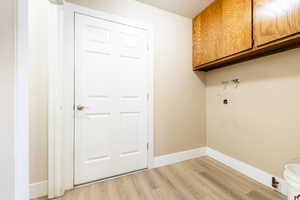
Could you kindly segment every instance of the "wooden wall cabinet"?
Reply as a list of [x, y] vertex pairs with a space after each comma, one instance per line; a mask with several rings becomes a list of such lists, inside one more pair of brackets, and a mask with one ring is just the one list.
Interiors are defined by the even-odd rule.
[[193, 23], [194, 27], [193, 33], [194, 49], [194, 66], [202, 65], [236, 53], [244, 51], [252, 48], [252, 5], [251, 0], [217, 0], [195, 18]]
[[194, 19], [193, 28], [193, 49], [194, 47], [193, 54], [194, 59], [193, 61], [194, 65], [201, 65], [218, 59], [222, 57], [222, 52], [220, 51], [221, 47], [222, 38], [221, 31], [222, 26], [221, 21], [222, 23], [221, 12], [221, 8], [218, 3], [214, 3], [207, 9], [203, 11], [203, 13]]
[[260, 46], [292, 35], [300, 32], [300, 0], [254, 0], [254, 30], [255, 42], [256, 46]]
[[193, 70], [209, 70], [261, 56], [266, 55], [287, 49], [300, 46], [300, 0], [216, 0], [212, 4], [196, 17], [193, 19]]

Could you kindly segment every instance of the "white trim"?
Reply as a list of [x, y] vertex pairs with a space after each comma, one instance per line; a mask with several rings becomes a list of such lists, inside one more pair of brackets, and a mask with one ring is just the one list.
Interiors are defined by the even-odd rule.
[[44, 197], [48, 195], [48, 182], [46, 181], [41, 181], [43, 182], [39, 182], [31, 184], [30, 185], [30, 199], [36, 199], [34, 198]]
[[122, 17], [104, 12], [76, 5], [71, 3], [65, 2], [64, 4], [64, 8], [70, 12], [70, 11], [90, 16], [106, 20], [113, 22], [127, 25], [135, 27], [140, 28], [147, 30], [152, 30], [152, 25], [143, 23], [144, 22], [139, 22], [135, 20], [130, 20], [132, 19]]
[[143, 25], [143, 29], [144, 27], [148, 32], [149, 39], [148, 40], [148, 50], [149, 56], [148, 54], [149, 63], [148, 61], [149, 67], [148, 94], [149, 94], [148, 105], [148, 167], [149, 169], [153, 168], [154, 158], [154, 37], [153, 26], [151, 25]]
[[74, 37], [74, 12], [70, 9], [69, 9], [67, 5], [63, 5], [63, 18], [64, 22], [63, 35], [63, 56], [64, 54], [63, 65], [65, 66], [63, 69], [63, 79], [65, 80], [63, 86], [64, 96], [63, 100], [64, 114], [64, 121], [66, 122], [64, 126], [64, 141], [65, 151], [63, 156], [64, 160], [64, 169], [67, 169], [63, 172], [64, 176], [64, 182], [65, 190], [68, 190], [74, 188], [74, 127], [74, 107], [73, 109], [74, 101], [74, 65], [75, 67], [74, 58], [74, 51], [75, 47], [74, 42], [75, 38]]
[[148, 167], [149, 169], [153, 168], [154, 164], [154, 43], [153, 28], [152, 26], [148, 26], [149, 38], [148, 42], [149, 52], [149, 57], [148, 55], [149, 61], [149, 72], [148, 91], [149, 95], [148, 106]]
[[57, 5], [63, 5], [64, 4], [64, 0], [49, 0], [50, 3]]
[[[61, 13], [63, 17], [60, 18], [57, 10], [50, 14], [49, 39], [49, 54], [52, 58], [49, 56], [49, 109], [49, 140], [48, 144], [49, 152], [49, 198], [57, 197], [63, 194], [65, 190], [74, 188], [74, 113], [73, 109], [74, 101], [74, 17], [75, 12], [78, 13], [103, 19], [143, 29], [149, 32], [149, 92], [149, 110], [148, 115], [149, 119], [148, 134], [149, 149], [148, 156], [148, 169], [153, 167], [154, 138], [153, 117], [153, 33], [152, 26], [143, 24], [120, 17], [102, 12], [74, 5], [66, 2], [63, 6], [59, 6], [52, 4], [50, 7], [58, 9], [62, 8]], [[59, 47], [59, 34], [62, 34], [62, 40], [63, 47]], [[63, 62], [63, 68], [60, 62]], [[61, 85], [61, 80], [64, 80]], [[63, 121], [63, 124], [58, 123]]]
[[288, 195], [288, 186], [285, 180], [270, 174], [264, 171], [236, 159], [226, 155], [211, 148], [207, 147], [202, 147], [200, 148], [171, 154], [155, 157], [154, 162], [154, 166], [155, 168], [164, 166], [176, 163], [195, 158], [203, 156], [208, 156], [216, 160], [237, 171], [262, 184], [268, 187], [273, 189], [271, 185], [272, 177], [276, 177], [280, 184], [278, 191], [279, 192], [284, 195]]
[[[248, 164], [233, 158], [215, 150], [208, 147], [207, 148], [207, 155], [212, 158], [226, 165], [243, 174], [272, 189], [271, 185], [271, 181], [274, 176]], [[280, 178], [276, 177], [279, 181], [280, 182], [280, 186], [278, 190], [281, 194], [287, 195], [287, 185], [286, 181]]]
[[62, 89], [63, 81], [62, 77], [63, 73], [63, 54], [62, 56], [63, 48], [63, 7], [59, 5], [48, 3], [48, 29], [49, 27], [48, 36], [48, 83], [48, 139], [48, 176], [49, 182], [48, 187], [48, 197], [51, 198], [63, 195], [64, 191], [63, 168], [63, 154], [64, 150], [63, 137], [63, 126], [64, 121], [63, 114], [63, 87]]
[[63, 156], [64, 158], [64, 167], [65, 169], [64, 174], [65, 190], [68, 190], [74, 188], [74, 131], [75, 133], [74, 126], [74, 90], [75, 92], [74, 83], [74, 65], [75, 67], [74, 58], [74, 51], [75, 47], [74, 40], [75, 42], [74, 33], [74, 11], [70, 10], [67, 5], [63, 5], [64, 13], [63, 19], [65, 23], [63, 31], [63, 51], [64, 57], [63, 62], [65, 67], [63, 69], [63, 78], [65, 81], [63, 85], [64, 97], [64, 103], [63, 101], [64, 109], [64, 118], [65, 122], [64, 131], [65, 136], [64, 138], [65, 148], [65, 152]]
[[154, 167], [156, 168], [172, 164], [200, 157], [206, 155], [206, 147], [203, 147], [195, 149], [179, 152], [171, 154], [164, 155], [156, 157], [155, 156], [154, 163]]
[[15, 192], [14, 199], [19, 200], [29, 199], [29, 118], [28, 87], [28, 72], [29, 70], [28, 57], [28, 1], [27, 0], [16, 0], [16, 33], [15, 37], [16, 41], [16, 50], [15, 54], [16, 58], [15, 79], [15, 131], [14, 138], [15, 142], [14, 146], [15, 162], [15, 173], [14, 188]]

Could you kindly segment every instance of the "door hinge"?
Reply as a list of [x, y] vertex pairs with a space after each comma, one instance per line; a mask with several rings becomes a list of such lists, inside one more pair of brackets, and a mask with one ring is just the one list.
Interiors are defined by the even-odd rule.
[[149, 151], [149, 143], [147, 143], [147, 151]]
[[148, 92], [147, 94], [147, 99], [148, 103], [150, 99], [150, 94]]

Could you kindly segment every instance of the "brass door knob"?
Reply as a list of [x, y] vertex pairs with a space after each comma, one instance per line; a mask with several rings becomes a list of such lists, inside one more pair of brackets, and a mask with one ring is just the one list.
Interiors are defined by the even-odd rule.
[[76, 107], [78, 111], [82, 111], [83, 110], [86, 108], [84, 105], [78, 104], [80, 105], [76, 105], [78, 106]]

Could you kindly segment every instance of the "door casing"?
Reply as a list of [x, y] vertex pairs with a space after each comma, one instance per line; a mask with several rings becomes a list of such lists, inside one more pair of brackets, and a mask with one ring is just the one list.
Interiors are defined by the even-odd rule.
[[[61, 58], [62, 66], [60, 70], [54, 70], [48, 75], [53, 77], [49, 79], [49, 85], [53, 90], [62, 92], [64, 98], [48, 98], [53, 108], [58, 107], [62, 110], [62, 116], [58, 116], [64, 121], [59, 125], [63, 127], [49, 127], [49, 130], [54, 130], [57, 128], [62, 131], [53, 131], [49, 132], [49, 137], [54, 137], [57, 135], [62, 134], [63, 136], [60, 135], [63, 141], [58, 143], [55, 140], [48, 143], [49, 152], [53, 152], [53, 149], [59, 149], [60, 156], [53, 155], [48, 157], [49, 163], [49, 173], [52, 173], [49, 177], [49, 191], [61, 191], [59, 192], [55, 192], [49, 196], [56, 197], [65, 191], [74, 188], [74, 121], [74, 82], [75, 84], [74, 75], [75, 71], [74, 52], [75, 45], [74, 30], [75, 19], [74, 18], [75, 13], [78, 13], [110, 21], [144, 29], [148, 32], [148, 46], [149, 50], [148, 61], [149, 68], [148, 85], [148, 92], [149, 96], [148, 107], [148, 168], [153, 168], [154, 158], [154, 144], [153, 105], [153, 29], [151, 25], [142, 24], [125, 18], [113, 15], [107, 13], [86, 8], [69, 3], [65, 3], [62, 6], [62, 16], [60, 20], [56, 20], [56, 26], [61, 27], [60, 30], [62, 38], [63, 49]], [[62, 76], [62, 84], [56, 84], [54, 77], [59, 77]], [[62, 167], [56, 168], [52, 163], [57, 164]], [[49, 33], [51, 36], [51, 29], [49, 29]], [[48, 116], [53, 119], [54, 116]]]

